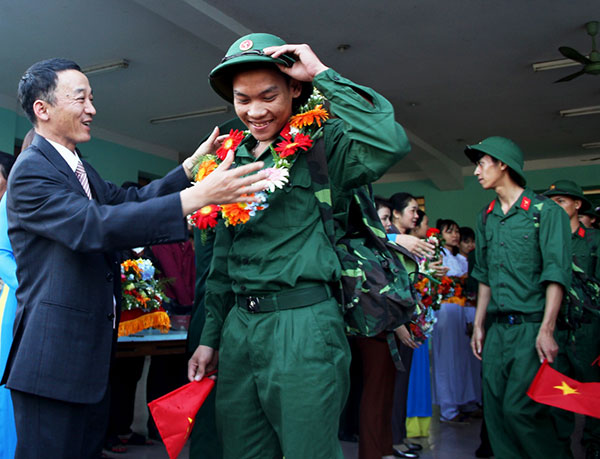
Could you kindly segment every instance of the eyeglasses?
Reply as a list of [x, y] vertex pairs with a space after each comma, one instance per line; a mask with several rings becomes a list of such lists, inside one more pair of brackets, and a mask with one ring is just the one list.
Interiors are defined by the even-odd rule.
[[[233, 59], [244, 56], [251, 55], [261, 56], [266, 57], [270, 57], [261, 50], [257, 49], [253, 49], [255, 50], [250, 50], [226, 56], [221, 60], [221, 64]], [[292, 67], [296, 60], [292, 56], [285, 54], [282, 55], [277, 58], [283, 60], [285, 67]]]

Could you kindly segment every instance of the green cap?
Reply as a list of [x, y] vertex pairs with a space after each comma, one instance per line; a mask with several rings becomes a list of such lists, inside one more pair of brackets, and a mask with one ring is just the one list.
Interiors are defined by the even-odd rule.
[[[209, 75], [209, 83], [216, 93], [228, 102], [233, 103], [232, 79], [235, 74], [243, 70], [244, 65], [260, 63], [273, 64], [274, 68], [278, 69], [275, 64], [280, 64], [290, 68], [296, 61], [295, 57], [285, 54], [277, 58], [273, 58], [263, 53], [263, 49], [268, 47], [286, 45], [285, 41], [275, 35], [264, 33], [253, 33], [240, 38], [231, 45], [221, 63], [212, 70]], [[299, 106], [307, 101], [311, 94], [313, 89], [311, 82], [302, 82], [302, 94], [296, 99]]]
[[581, 200], [582, 204], [581, 208], [579, 210], [579, 214], [584, 212], [592, 207], [591, 203], [585, 196], [581, 187], [571, 180], [557, 180], [551, 185], [547, 191], [542, 194], [550, 197], [559, 195], [564, 196], [568, 196], [574, 199]]
[[464, 151], [468, 158], [475, 163], [478, 159], [480, 152], [488, 155], [506, 164], [509, 168], [513, 170], [520, 180], [517, 182], [521, 186], [525, 186], [526, 180], [523, 171], [523, 153], [517, 144], [508, 138], [497, 136], [491, 136], [474, 145], [467, 146]]
[[591, 207], [582, 211], [581, 210], [577, 213], [580, 215], [587, 215], [594, 218], [599, 219], [600, 219], [600, 214], [598, 214], [594, 208]]

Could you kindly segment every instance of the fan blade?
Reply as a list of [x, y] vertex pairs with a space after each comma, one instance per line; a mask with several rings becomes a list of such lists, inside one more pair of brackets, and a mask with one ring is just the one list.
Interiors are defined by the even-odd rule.
[[583, 69], [575, 73], [571, 74], [556, 81], [554, 83], [564, 82], [569, 81], [575, 78], [584, 74], [585, 74], [585, 70]]
[[586, 65], [591, 63], [590, 59], [580, 53], [574, 49], [569, 47], [559, 47], [559, 51], [561, 54], [569, 59], [579, 62]]

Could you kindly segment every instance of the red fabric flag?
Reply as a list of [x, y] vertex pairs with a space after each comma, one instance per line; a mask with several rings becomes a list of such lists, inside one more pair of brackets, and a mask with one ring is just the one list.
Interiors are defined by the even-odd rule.
[[149, 403], [148, 405], [164, 444], [170, 459], [176, 459], [192, 431], [195, 420], [195, 416], [214, 386], [215, 381], [206, 377], [198, 382], [191, 382]]
[[595, 382], [591, 383], [582, 383], [570, 378], [551, 368], [547, 361], [544, 361], [534, 379], [528, 390], [527, 395], [538, 403], [546, 404], [570, 411], [598, 418], [600, 418], [600, 383]]

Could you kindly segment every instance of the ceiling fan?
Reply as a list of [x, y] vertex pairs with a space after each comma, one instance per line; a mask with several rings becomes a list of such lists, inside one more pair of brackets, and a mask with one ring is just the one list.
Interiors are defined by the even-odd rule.
[[579, 71], [555, 81], [555, 83], [569, 81], [584, 74], [596, 75], [600, 74], [600, 54], [596, 48], [596, 40], [595, 38], [598, 33], [599, 23], [598, 21], [592, 21], [585, 24], [587, 32], [592, 38], [592, 50], [588, 57], [569, 47], [559, 47], [560, 53], [567, 58], [583, 64], [583, 68]]

